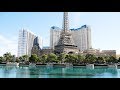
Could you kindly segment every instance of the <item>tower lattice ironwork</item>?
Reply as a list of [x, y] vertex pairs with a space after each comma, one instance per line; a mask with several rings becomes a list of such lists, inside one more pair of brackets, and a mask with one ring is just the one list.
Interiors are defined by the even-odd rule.
[[74, 53], [79, 52], [79, 49], [78, 51], [77, 46], [75, 46], [72, 36], [71, 32], [69, 28], [69, 23], [68, 16], [68, 12], [64, 12], [63, 17], [63, 28], [62, 26], [63, 29], [61, 33], [60, 38], [57, 45], [55, 47], [55, 53]]

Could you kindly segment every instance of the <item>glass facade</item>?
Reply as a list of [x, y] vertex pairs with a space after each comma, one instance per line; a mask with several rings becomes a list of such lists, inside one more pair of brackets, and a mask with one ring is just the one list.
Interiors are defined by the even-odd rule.
[[[18, 57], [23, 56], [21, 55], [26, 55], [30, 56], [31, 54], [31, 50], [33, 46], [33, 42], [34, 40], [37, 36], [31, 32], [23, 29], [24, 30], [19, 30], [19, 34], [18, 47]], [[42, 39], [43, 38], [39, 37], [39, 44], [42, 49]]]

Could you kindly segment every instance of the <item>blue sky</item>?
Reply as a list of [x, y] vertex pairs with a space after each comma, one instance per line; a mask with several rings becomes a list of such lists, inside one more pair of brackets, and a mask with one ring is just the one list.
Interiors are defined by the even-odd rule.
[[[23, 28], [31, 31], [37, 35], [42, 37], [43, 39], [43, 46], [49, 46], [49, 40], [50, 28], [53, 26], [62, 27], [63, 17], [63, 12], [0, 12], [0, 56], [1, 56], [6, 52], [10, 52], [13, 54], [17, 55], [18, 41], [18, 31]], [[85, 24], [90, 26], [91, 27], [92, 43], [92, 47], [98, 49], [98, 48], [101, 50], [113, 49], [117, 50], [117, 54], [120, 54], [120, 32], [120, 12], [69, 12], [69, 18], [70, 22], [69, 23], [70, 28], [78, 28]]]

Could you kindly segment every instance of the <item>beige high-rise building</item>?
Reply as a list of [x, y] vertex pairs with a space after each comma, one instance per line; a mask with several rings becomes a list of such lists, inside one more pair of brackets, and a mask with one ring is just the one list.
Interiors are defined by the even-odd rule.
[[[79, 49], [80, 50], [82, 51], [92, 48], [91, 41], [91, 30], [89, 26], [88, 25], [84, 25], [79, 28], [75, 29], [70, 29], [72, 34], [73, 39], [75, 44]], [[53, 50], [54, 48], [54, 46], [57, 45], [58, 41], [60, 37], [60, 34], [62, 29], [61, 29], [57, 27], [53, 26], [52, 28], [51, 26], [50, 35], [50, 46]]]
[[50, 45], [51, 49], [54, 49], [54, 46], [57, 45], [58, 41], [59, 41], [60, 35], [62, 29], [58, 28], [60, 27], [53, 26], [52, 28], [51, 26], [50, 33]]
[[87, 50], [91, 48], [92, 48], [91, 41], [91, 30], [89, 26], [85, 25], [84, 24], [81, 28], [73, 29], [71, 29], [72, 36], [75, 44], [81, 51]]

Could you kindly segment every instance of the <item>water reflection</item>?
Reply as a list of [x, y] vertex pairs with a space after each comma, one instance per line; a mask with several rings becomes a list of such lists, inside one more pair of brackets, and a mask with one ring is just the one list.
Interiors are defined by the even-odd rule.
[[119, 78], [120, 76], [120, 69], [113, 68], [103, 67], [96, 67], [93, 69], [85, 69], [87, 68], [83, 66], [79, 67], [54, 67], [38, 66], [33, 67], [25, 66], [19, 66], [21, 67], [12, 66], [0, 65], [0, 78]]
[[19, 68], [17, 68], [16, 73], [16, 78], [29, 78], [30, 76], [30, 74], [27, 66], [19, 66]]
[[28, 71], [29, 69], [30, 78], [39, 78], [39, 72], [40, 72], [38, 68], [35, 66], [33, 67], [29, 67]]
[[0, 79], [2, 77], [6, 78], [10, 78], [15, 76], [15, 69], [18, 67], [13, 66], [1, 65], [0, 66]]

